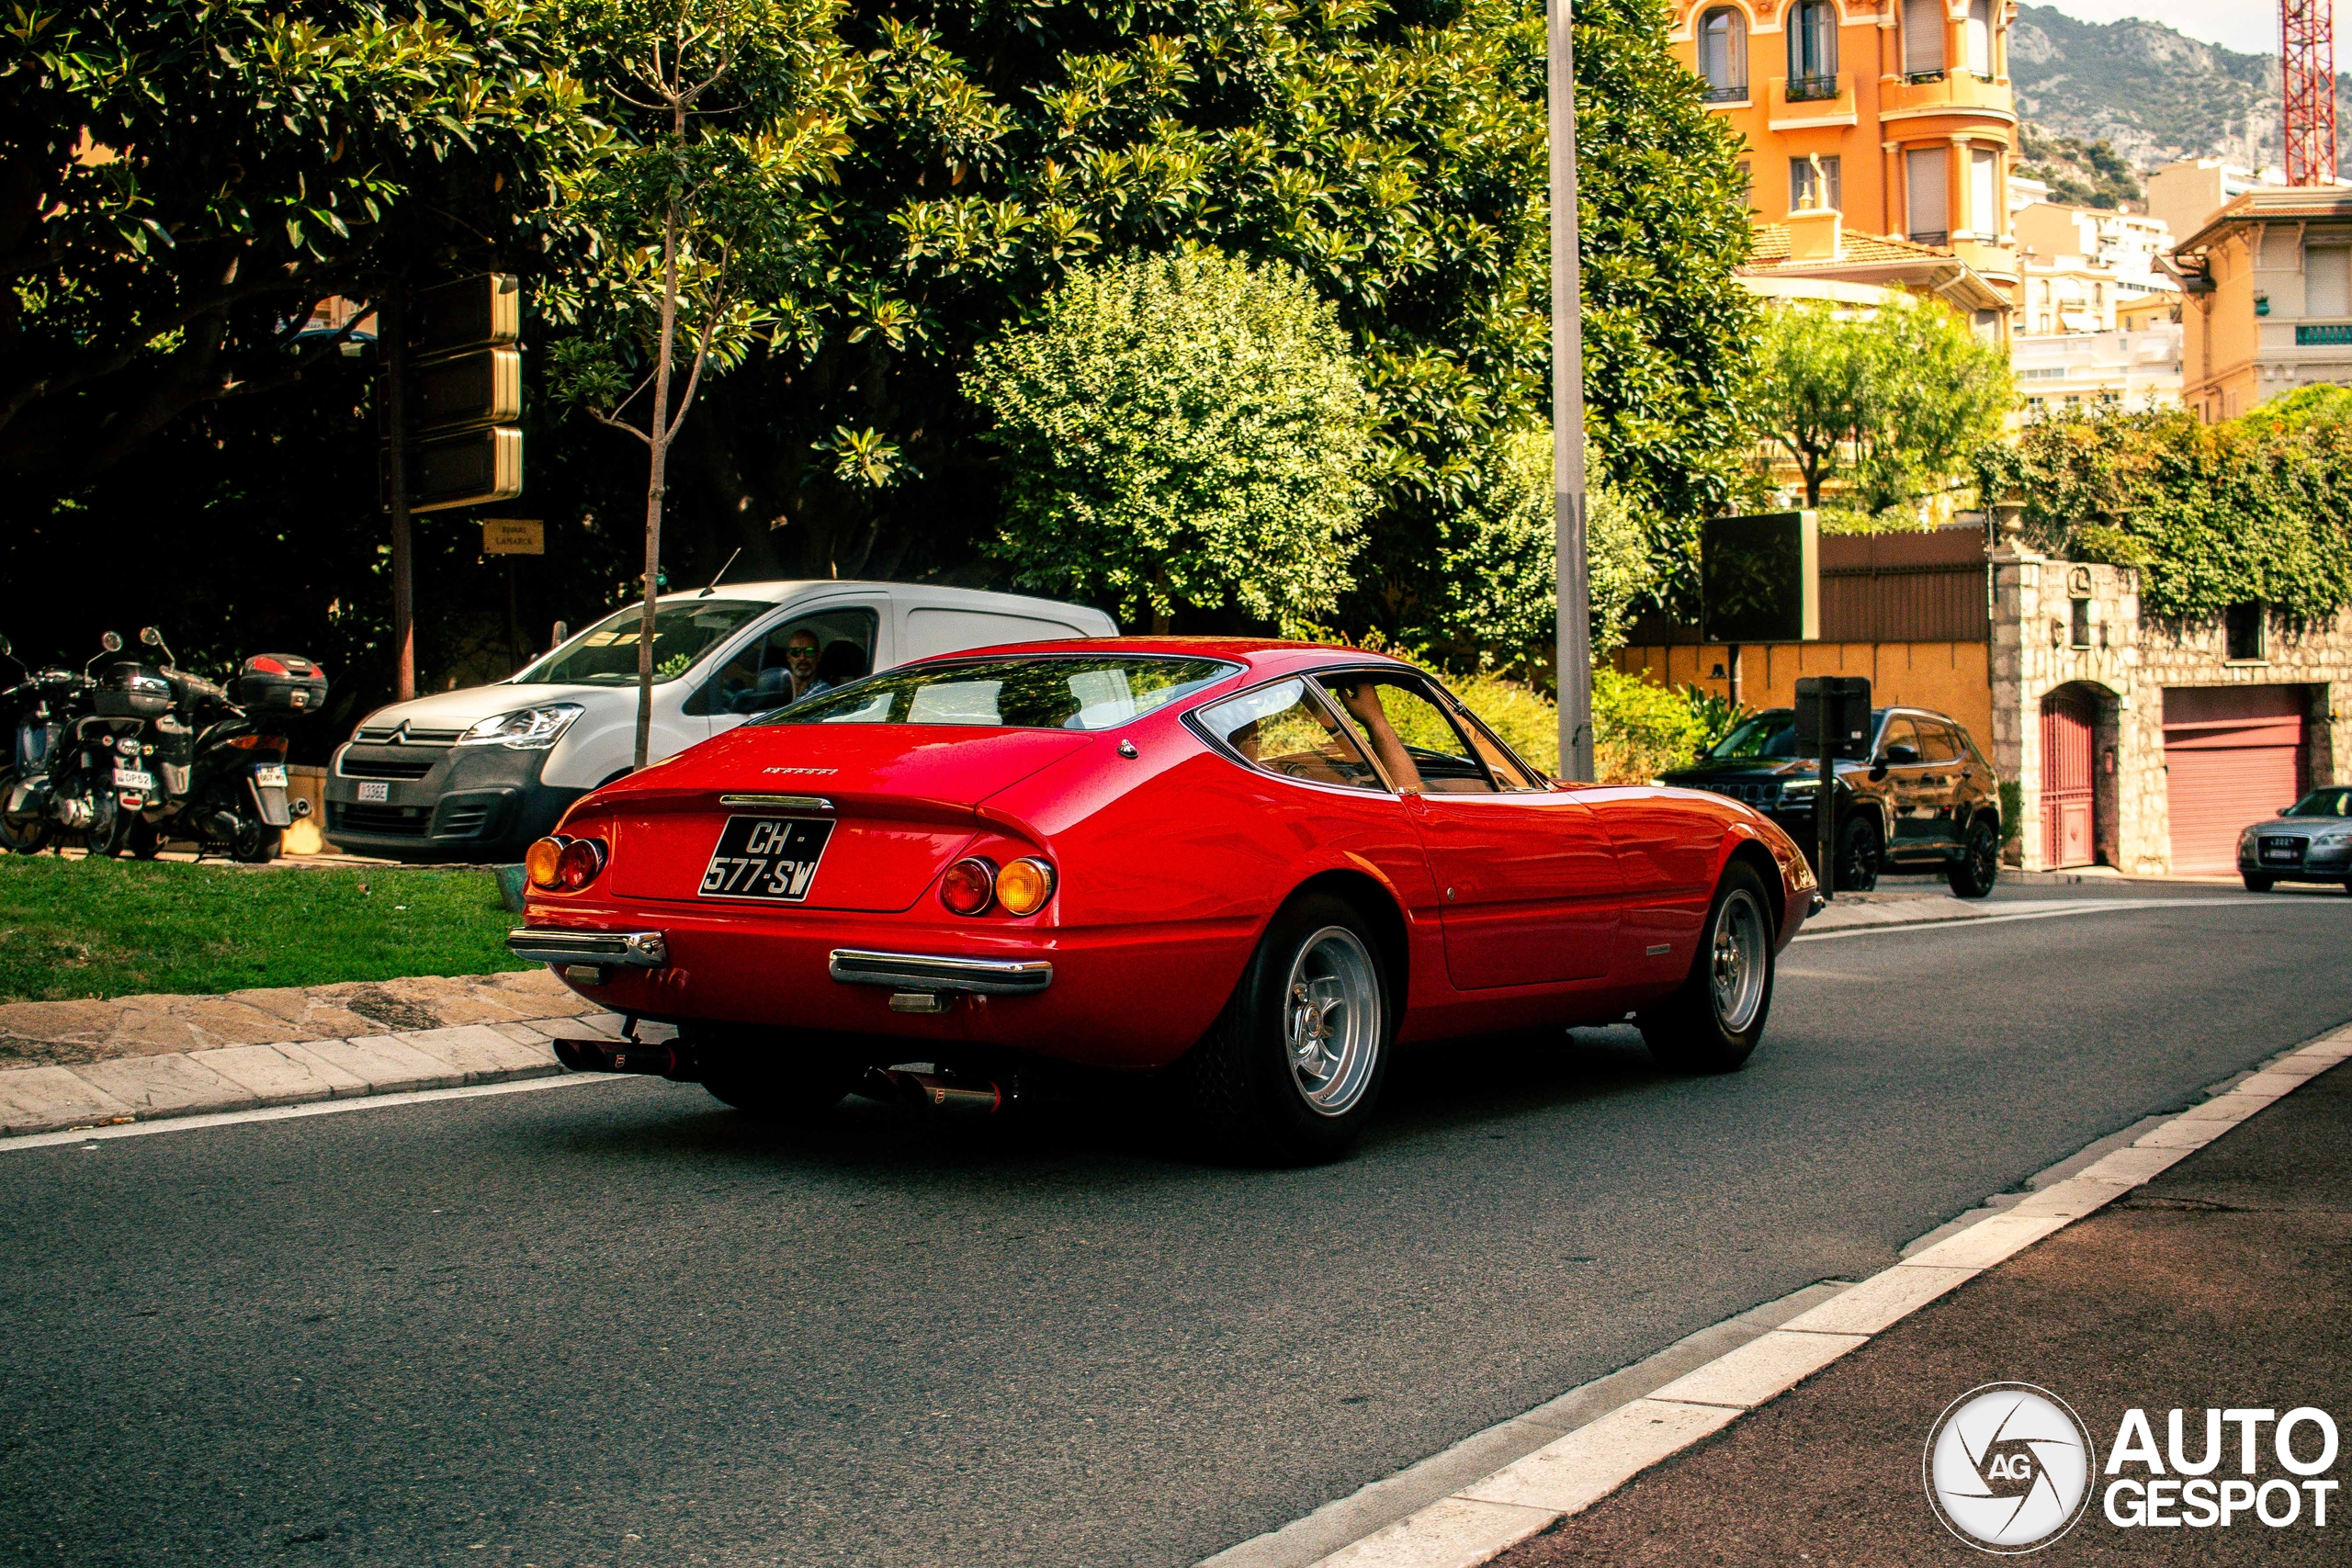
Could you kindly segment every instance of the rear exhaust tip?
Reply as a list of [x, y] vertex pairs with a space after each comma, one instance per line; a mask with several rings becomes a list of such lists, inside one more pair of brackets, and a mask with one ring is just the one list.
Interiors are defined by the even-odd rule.
[[930, 1111], [969, 1116], [989, 1116], [1005, 1110], [1019, 1100], [1017, 1087], [988, 1080], [955, 1078], [927, 1066], [870, 1069], [856, 1089], [865, 1098]]
[[559, 1061], [571, 1071], [660, 1076], [679, 1082], [699, 1082], [699, 1070], [691, 1049], [682, 1042], [642, 1043], [625, 1040], [558, 1038], [550, 1043]]

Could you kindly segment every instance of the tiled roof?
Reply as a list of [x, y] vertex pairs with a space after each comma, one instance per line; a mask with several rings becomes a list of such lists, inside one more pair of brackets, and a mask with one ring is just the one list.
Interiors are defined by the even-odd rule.
[[1760, 224], [1754, 228], [1754, 245], [1748, 270], [1788, 265], [1820, 267], [1951, 259], [1951, 253], [1895, 238], [1873, 235], [1849, 229], [1843, 231], [1840, 254], [1834, 259], [1823, 258], [1792, 263], [1790, 256], [1790, 231], [1786, 225]]

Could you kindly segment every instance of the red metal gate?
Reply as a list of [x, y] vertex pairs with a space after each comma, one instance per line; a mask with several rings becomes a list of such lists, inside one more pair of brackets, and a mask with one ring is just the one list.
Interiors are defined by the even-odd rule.
[[2089, 864], [2095, 857], [2093, 703], [2086, 694], [2062, 690], [2044, 698], [2042, 705], [2041, 760], [2041, 797], [2045, 865], [2058, 867]]

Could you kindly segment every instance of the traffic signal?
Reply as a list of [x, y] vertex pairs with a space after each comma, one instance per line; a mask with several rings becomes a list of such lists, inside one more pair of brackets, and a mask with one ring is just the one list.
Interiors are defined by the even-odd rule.
[[520, 282], [511, 275], [485, 274], [424, 290], [410, 302], [405, 317], [405, 349], [413, 357], [407, 397], [409, 511], [421, 513], [512, 499], [523, 491], [521, 412]]

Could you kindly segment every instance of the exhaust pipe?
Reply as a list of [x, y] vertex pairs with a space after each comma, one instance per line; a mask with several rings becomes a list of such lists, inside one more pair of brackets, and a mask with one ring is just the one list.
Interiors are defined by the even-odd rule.
[[552, 1041], [553, 1051], [563, 1066], [573, 1071], [637, 1074], [661, 1077], [681, 1082], [699, 1081], [699, 1071], [691, 1048], [681, 1041], [649, 1043], [628, 1040], [559, 1039]]
[[869, 1069], [854, 1091], [867, 1099], [936, 1111], [981, 1116], [992, 1115], [1012, 1105], [1019, 1099], [1017, 1087], [983, 1080], [956, 1080], [935, 1071], [895, 1067]]

